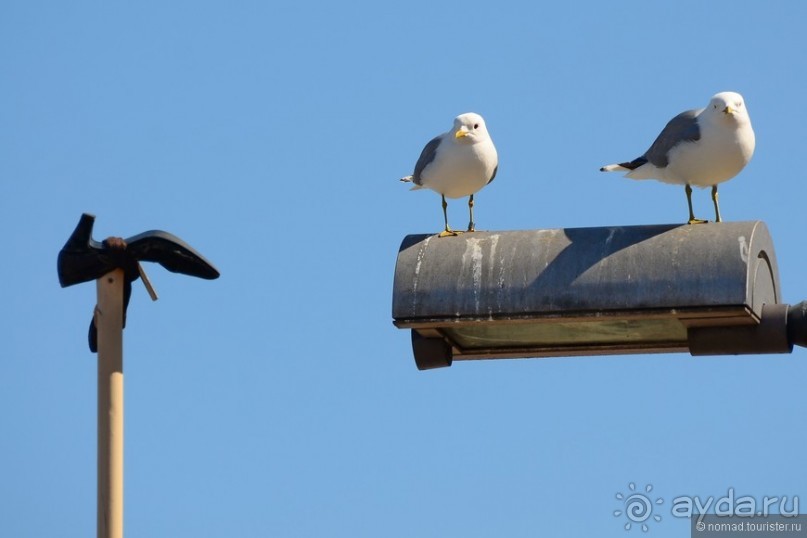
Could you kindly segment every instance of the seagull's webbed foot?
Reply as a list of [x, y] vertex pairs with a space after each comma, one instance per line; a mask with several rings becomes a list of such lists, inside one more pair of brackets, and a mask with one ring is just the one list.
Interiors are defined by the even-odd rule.
[[693, 215], [688, 221], [689, 226], [690, 225], [697, 224], [702, 224], [707, 223], [710, 221], [696, 218], [695, 219]]
[[446, 228], [444, 231], [439, 233], [438, 237], [442, 238], [443, 237], [456, 236], [464, 232], [459, 231], [455, 231], [450, 229], [451, 228]]

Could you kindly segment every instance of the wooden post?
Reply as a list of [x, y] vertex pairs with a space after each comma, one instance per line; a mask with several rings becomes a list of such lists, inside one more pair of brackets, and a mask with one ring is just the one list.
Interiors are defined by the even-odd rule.
[[98, 411], [97, 528], [97, 538], [123, 538], [123, 457], [124, 409], [122, 344], [124, 271], [117, 268], [97, 280], [97, 304], [95, 315], [98, 338]]

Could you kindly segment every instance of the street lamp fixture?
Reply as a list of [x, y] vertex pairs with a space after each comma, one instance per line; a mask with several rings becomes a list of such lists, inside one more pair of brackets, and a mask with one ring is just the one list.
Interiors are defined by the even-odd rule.
[[807, 332], [807, 309], [804, 304], [793, 307], [781, 303], [779, 278], [772, 240], [764, 223], [756, 221], [691, 225], [660, 225], [468, 233], [444, 239], [433, 235], [410, 235], [405, 238], [398, 253], [393, 290], [393, 323], [400, 328], [411, 330], [416, 365], [421, 369], [450, 366], [453, 360], [674, 352], [698, 354], [790, 353], [794, 344], [804, 345]]

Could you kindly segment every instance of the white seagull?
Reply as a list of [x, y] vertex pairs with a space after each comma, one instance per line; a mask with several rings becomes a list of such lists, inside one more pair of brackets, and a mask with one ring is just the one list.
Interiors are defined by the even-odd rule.
[[626, 171], [625, 177], [636, 179], [655, 179], [668, 183], [684, 185], [688, 203], [690, 224], [707, 222], [694, 217], [691, 198], [692, 185], [702, 187], [712, 186], [712, 199], [715, 207], [716, 223], [721, 221], [718, 200], [718, 184], [733, 178], [748, 164], [754, 152], [755, 138], [749, 115], [742, 96], [735, 92], [722, 92], [713, 96], [706, 108], [686, 111], [673, 118], [665, 127], [647, 151], [633, 161], [603, 166], [600, 171]]
[[459, 234], [449, 227], [447, 216], [447, 205], [446, 198], [457, 198], [469, 196], [470, 219], [467, 232], [476, 231], [473, 214], [474, 194], [494, 179], [498, 168], [498, 157], [496, 149], [489, 135], [483, 118], [477, 113], [465, 113], [455, 117], [452, 130], [433, 138], [424, 148], [415, 166], [413, 175], [401, 178], [401, 181], [415, 183], [411, 190], [427, 188], [441, 194], [445, 225], [444, 231], [438, 237], [442, 237]]

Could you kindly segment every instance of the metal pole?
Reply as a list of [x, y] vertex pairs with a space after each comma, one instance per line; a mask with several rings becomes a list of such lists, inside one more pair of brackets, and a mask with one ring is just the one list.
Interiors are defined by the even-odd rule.
[[97, 279], [97, 304], [95, 315], [98, 338], [98, 405], [97, 534], [98, 538], [123, 538], [123, 434], [124, 408], [122, 345], [124, 270], [116, 269]]

